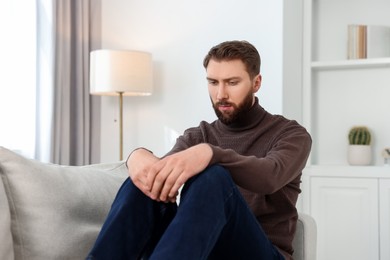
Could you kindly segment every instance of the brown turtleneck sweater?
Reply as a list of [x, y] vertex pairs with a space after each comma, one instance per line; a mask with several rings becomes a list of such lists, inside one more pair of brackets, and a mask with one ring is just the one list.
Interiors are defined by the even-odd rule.
[[202, 121], [198, 127], [188, 129], [177, 140], [176, 144], [168, 154], [172, 154], [200, 143], [208, 143], [214, 152], [210, 165], [219, 164], [228, 169], [232, 177], [261, 226], [272, 242], [287, 259], [292, 259], [293, 248], [292, 243], [296, 228], [297, 215], [296, 204], [300, 188], [302, 170], [306, 163], [311, 147], [311, 138], [307, 131], [295, 121], [289, 120], [279, 115], [273, 115], [264, 110], [259, 104], [256, 97], [256, 103], [245, 115], [233, 124], [227, 126], [217, 119], [212, 124]]

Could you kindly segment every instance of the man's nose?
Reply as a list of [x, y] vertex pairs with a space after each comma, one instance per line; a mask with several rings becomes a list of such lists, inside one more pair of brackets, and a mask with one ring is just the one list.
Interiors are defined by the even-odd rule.
[[228, 93], [227, 93], [225, 85], [222, 83], [218, 86], [217, 99], [219, 100], [223, 100], [228, 98]]

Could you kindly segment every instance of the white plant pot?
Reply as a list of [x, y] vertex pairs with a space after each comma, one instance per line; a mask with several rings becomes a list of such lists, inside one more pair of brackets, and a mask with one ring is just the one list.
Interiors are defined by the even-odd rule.
[[349, 145], [348, 150], [348, 163], [351, 165], [370, 165], [371, 163], [372, 157], [371, 146], [369, 145]]

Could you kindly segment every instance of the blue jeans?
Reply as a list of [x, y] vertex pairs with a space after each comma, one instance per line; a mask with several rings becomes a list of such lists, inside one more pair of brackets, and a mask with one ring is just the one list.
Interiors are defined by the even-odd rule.
[[116, 260], [127, 259], [175, 260], [226, 259], [285, 259], [278, 251], [269, 240], [241, 195], [227, 170], [220, 166], [211, 166], [203, 172], [187, 181], [181, 193], [181, 199], [179, 208], [175, 203], [163, 203], [152, 200], [146, 196], [128, 179], [120, 189], [92, 250], [86, 259], [112, 259]]

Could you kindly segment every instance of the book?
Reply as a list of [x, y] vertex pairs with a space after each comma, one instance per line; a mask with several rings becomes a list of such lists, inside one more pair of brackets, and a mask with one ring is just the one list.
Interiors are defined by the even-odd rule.
[[369, 58], [390, 57], [390, 27], [386, 26], [370, 25], [360, 25], [355, 24], [351, 25], [348, 25], [348, 53], [347, 55], [348, 59], [362, 59]]
[[367, 30], [367, 26], [365, 25], [348, 25], [348, 59], [363, 59], [367, 58], [367, 36], [366, 38]]

